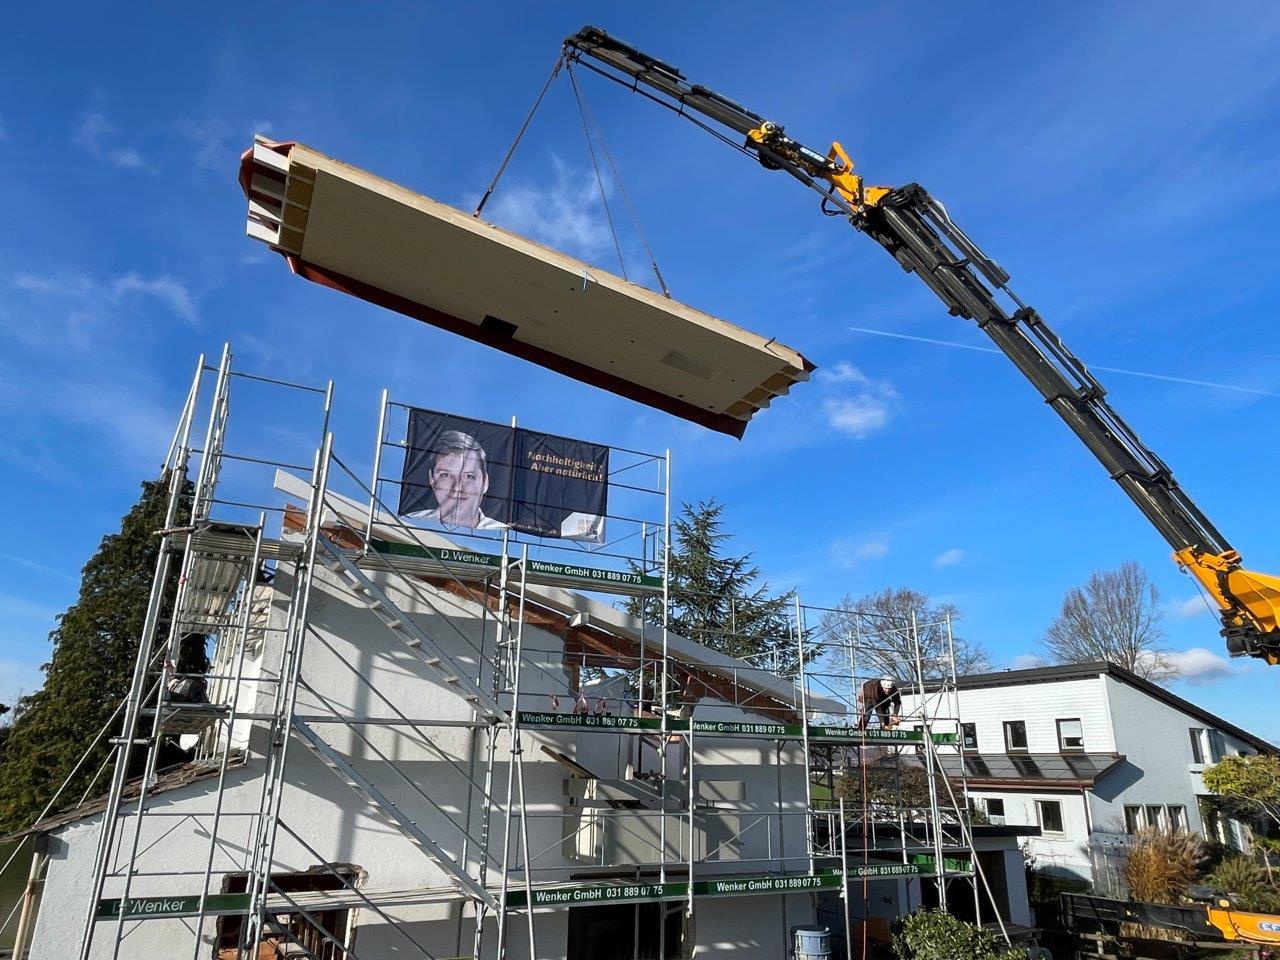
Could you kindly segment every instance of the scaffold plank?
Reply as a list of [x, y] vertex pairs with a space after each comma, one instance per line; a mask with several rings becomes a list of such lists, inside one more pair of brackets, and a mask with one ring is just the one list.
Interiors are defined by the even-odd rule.
[[[457, 548], [437, 548], [372, 539], [370, 544], [379, 556], [372, 560], [366, 558], [359, 561], [362, 566], [374, 566], [381, 559], [402, 572], [424, 575], [485, 579], [501, 570], [502, 555]], [[661, 592], [662, 582], [660, 577], [630, 571], [559, 563], [530, 559], [527, 580], [531, 584], [623, 595], [641, 595]]]
[[[532, 894], [532, 909], [657, 901], [678, 901], [687, 899], [690, 892], [688, 881], [672, 881], [665, 883], [647, 883], [631, 881], [611, 881], [594, 884], [563, 884], [533, 889]], [[693, 898], [738, 897], [840, 889], [846, 880], [841, 869], [828, 869], [809, 874], [732, 876], [693, 880]], [[851, 864], [847, 872], [850, 880], [882, 880], [938, 876], [934, 857], [918, 856], [907, 862]], [[524, 890], [508, 890], [505, 902], [507, 909], [520, 910], [529, 906], [529, 897]], [[972, 861], [947, 859], [945, 863], [946, 875], [963, 875], [972, 869]]]
[[[518, 711], [517, 721], [520, 727], [615, 733], [652, 734], [663, 730], [662, 718], [576, 714], [530, 711]], [[668, 718], [665, 729], [670, 733], [686, 733], [691, 729], [698, 736], [737, 738], [797, 739], [804, 737], [805, 729], [798, 724], [707, 720]], [[923, 731], [870, 728], [864, 731], [848, 726], [809, 724], [808, 731], [809, 742], [832, 743], [852, 745], [924, 744]], [[932, 733], [932, 742], [939, 744], [953, 744], [957, 735], [950, 733]]]
[[[685, 899], [689, 896], [688, 881], [649, 883], [631, 880], [611, 880], [594, 883], [534, 883], [532, 903], [534, 909]], [[465, 895], [455, 886], [393, 890], [334, 890], [293, 893], [287, 899], [273, 894], [267, 898], [267, 914], [305, 910], [312, 913], [372, 904], [384, 909], [463, 901]], [[841, 869], [827, 869], [808, 874], [731, 875], [693, 880], [694, 898], [734, 897], [840, 889], [844, 877]], [[907, 862], [879, 862], [849, 865], [849, 880], [880, 880], [937, 877], [935, 857], [917, 854]], [[199, 912], [199, 895], [162, 897], [129, 897], [125, 919], [158, 919], [190, 916]], [[244, 915], [249, 908], [248, 894], [209, 894], [205, 903], [205, 916]], [[99, 920], [118, 918], [122, 907], [119, 897], [99, 900], [96, 916]], [[944, 864], [946, 876], [965, 876], [972, 872], [972, 860], [946, 857]], [[510, 889], [506, 895], [506, 909], [524, 910], [529, 902], [525, 889]], [[489, 894], [497, 895], [498, 887], [492, 887]]]

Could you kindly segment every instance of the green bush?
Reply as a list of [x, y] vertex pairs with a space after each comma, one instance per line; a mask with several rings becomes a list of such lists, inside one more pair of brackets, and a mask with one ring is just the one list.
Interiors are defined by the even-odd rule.
[[1217, 891], [1231, 895], [1233, 905], [1239, 910], [1268, 913], [1280, 911], [1280, 889], [1269, 881], [1263, 868], [1246, 857], [1237, 855], [1223, 860], [1205, 879]]
[[926, 910], [904, 917], [894, 937], [894, 948], [902, 960], [1026, 960], [1028, 953], [1021, 947], [1009, 949], [998, 934], [958, 919], [940, 910]]

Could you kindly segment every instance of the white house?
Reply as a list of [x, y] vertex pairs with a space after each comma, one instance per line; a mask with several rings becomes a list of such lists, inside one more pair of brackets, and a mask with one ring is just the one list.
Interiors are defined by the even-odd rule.
[[[654, 893], [600, 905], [568, 893], [532, 913], [507, 913], [507, 956], [593, 960], [657, 957], [662, 937], [666, 956], [784, 956], [791, 926], [830, 919], [830, 900], [820, 904], [808, 842], [808, 768], [803, 745], [794, 733], [775, 737], [762, 728], [797, 720], [793, 685], [679, 636], [668, 637], [671, 656], [696, 720], [761, 727], [760, 735], [702, 735], [670, 739], [665, 772], [659, 766], [658, 736], [559, 727], [530, 721], [520, 734], [523, 780], [509, 783], [511, 739], [499, 724], [491, 783], [485, 788], [487, 728], [457, 689], [388, 622], [405, 618], [432, 638], [451, 671], [494, 689], [494, 595], [454, 580], [365, 566], [368, 586], [356, 587], [337, 561], [316, 568], [272, 872], [277, 908], [297, 897], [299, 910], [277, 909], [279, 942], [296, 941], [323, 958], [471, 957], [476, 902], [461, 887], [498, 891], [503, 871], [528, 861], [530, 871], [512, 869], [510, 891], [597, 889], [603, 884], [653, 885], [665, 860], [668, 881], [698, 880], [697, 902]], [[242, 649], [223, 644], [213, 672], [225, 674], [244, 652], [230, 765], [192, 763], [161, 773], [149, 790], [145, 816], [134, 820], [136, 801], [128, 803], [103, 896], [120, 898], [126, 871], [132, 869], [128, 898], [178, 899], [201, 894], [206, 866], [211, 873], [210, 893], [236, 895], [245, 889], [262, 803], [268, 734], [294, 582], [283, 563], [270, 580], [254, 578], [251, 624]], [[607, 684], [588, 687], [583, 669], [612, 656], [629, 663], [643, 644], [655, 656], [655, 628], [581, 593], [544, 584], [527, 588], [517, 616], [523, 625], [518, 710], [569, 718], [581, 690], [617, 718], [638, 717], [637, 703]], [[76, 956], [93, 888], [93, 864], [105, 805], [99, 800], [62, 812], [26, 832], [39, 837], [31, 960]], [[232, 956], [244, 911], [209, 909], [209, 915], [96, 920], [92, 957]], [[1027, 914], [1020, 874], [1001, 900], [1020, 922]], [[480, 956], [494, 956], [498, 930], [492, 910], [482, 925]], [[205, 753], [216, 756], [227, 735], [225, 724], [208, 728]], [[843, 705], [809, 697], [811, 712], [840, 713]], [[365, 508], [337, 497], [337, 523]], [[665, 808], [655, 784], [664, 772], [669, 784]], [[504, 796], [525, 812], [507, 821]], [[898, 888], [910, 881], [895, 876], [874, 881]]]
[[1141, 826], [1188, 830], [1239, 849], [1248, 847], [1248, 827], [1217, 812], [1199, 774], [1226, 754], [1280, 753], [1276, 746], [1149, 681], [1112, 664], [1099, 662], [962, 676], [957, 694], [962, 745], [942, 756], [949, 776], [959, 779], [962, 771], [971, 797], [992, 823], [1039, 826], [1040, 836], [1023, 841], [1039, 870], [1111, 886], [1115, 854]]

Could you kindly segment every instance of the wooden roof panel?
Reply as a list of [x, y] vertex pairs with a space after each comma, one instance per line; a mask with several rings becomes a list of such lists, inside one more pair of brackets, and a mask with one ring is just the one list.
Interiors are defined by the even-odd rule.
[[297, 144], [278, 144], [259, 139], [242, 163], [241, 182], [250, 201], [249, 234], [285, 254], [300, 275], [717, 430], [740, 436], [752, 414], [808, 376], [814, 366], [796, 351], [433, 200]]

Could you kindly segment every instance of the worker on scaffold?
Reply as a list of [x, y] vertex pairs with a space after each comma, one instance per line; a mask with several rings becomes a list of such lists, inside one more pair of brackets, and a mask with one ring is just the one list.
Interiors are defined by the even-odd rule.
[[858, 730], [866, 730], [873, 711], [878, 717], [881, 728], [887, 730], [896, 728], [901, 721], [902, 702], [900, 692], [892, 677], [885, 676], [879, 679], [866, 680], [863, 684], [860, 696], [861, 712]]

